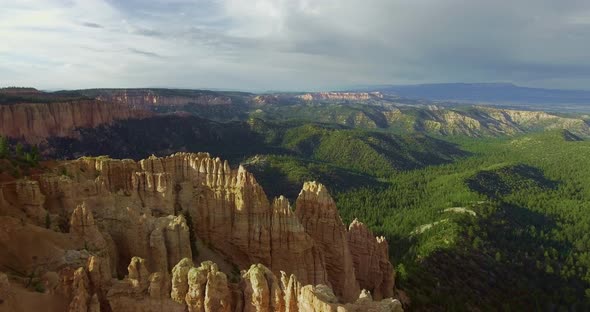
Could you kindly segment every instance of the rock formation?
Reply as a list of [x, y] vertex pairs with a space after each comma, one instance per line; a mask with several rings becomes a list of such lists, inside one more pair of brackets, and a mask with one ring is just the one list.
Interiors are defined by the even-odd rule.
[[310, 93], [297, 96], [299, 98], [306, 101], [321, 100], [343, 100], [364, 101], [372, 99], [378, 99], [383, 98], [382, 94], [378, 92], [373, 92], [369, 93], [363, 92], [321, 92], [317, 93]]
[[360, 291], [353, 265], [352, 255], [349, 249], [346, 237], [346, 228], [339, 215], [334, 201], [329, 194], [326, 188], [321, 184], [314, 182], [306, 182], [296, 201], [296, 213], [306, 232], [309, 234], [325, 253], [326, 269], [328, 276], [328, 281], [333, 288], [337, 296], [342, 298], [347, 301], [357, 298]]
[[250, 269], [242, 274], [243, 282], [242, 287], [244, 290], [244, 312], [265, 311], [285, 311], [285, 299], [283, 295], [283, 290], [281, 289], [281, 285], [275, 275], [267, 268], [259, 264], [250, 266]]
[[50, 137], [75, 137], [77, 128], [94, 127], [105, 124], [110, 124], [117, 120], [145, 117], [149, 114], [145, 111], [133, 109], [124, 104], [89, 100], [79, 100], [75, 101], [40, 103], [28, 103], [0, 105], [0, 131], [2, 135], [36, 144], [41, 142]]
[[5, 273], [0, 273], [0, 311], [17, 311], [17, 304], [15, 301], [15, 295], [10, 283], [8, 277]]
[[70, 219], [70, 233], [71, 233], [79, 237], [84, 241], [86, 249], [93, 250], [102, 250], [106, 248], [106, 242], [98, 228], [97, 224], [95, 222], [91, 211], [86, 207], [85, 203], [83, 203], [75, 209]]
[[[305, 184], [293, 211], [284, 196], [269, 200], [253, 176], [242, 167], [231, 169], [228, 163], [204, 153], [179, 153], [165, 158], [152, 157], [139, 161], [110, 159], [106, 157], [86, 158], [58, 163], [51, 172], [1, 185], [0, 223], [10, 234], [0, 233], [0, 248], [10, 252], [7, 257], [0, 255], [0, 266], [10, 265], [15, 271], [30, 272], [45, 276], [45, 272], [58, 272], [61, 286], [55, 288], [71, 311], [279, 311], [337, 311], [357, 311], [360, 306], [393, 307], [380, 301], [359, 303], [362, 288], [368, 289], [378, 301], [393, 294], [394, 273], [387, 257], [387, 244], [383, 238], [375, 238], [360, 222], [354, 222], [348, 231], [339, 216], [334, 202], [323, 185], [313, 182]], [[11, 235], [41, 248], [29, 250], [27, 246], [16, 246], [10, 239]], [[205, 261], [197, 268], [193, 263], [214, 258], [217, 264]], [[50, 218], [40, 221], [41, 214]], [[26, 231], [18, 230], [24, 224]]]
[[388, 245], [384, 237], [375, 237], [371, 231], [362, 223], [355, 219], [350, 225], [346, 235], [349, 248], [351, 252], [357, 279], [361, 288], [370, 291], [375, 299], [379, 300], [393, 296], [394, 282], [394, 272], [393, 267], [389, 260]]
[[142, 89], [123, 89], [115, 90], [104, 89], [97, 90], [98, 94], [96, 97], [98, 100], [115, 103], [125, 104], [134, 107], [167, 106], [179, 106], [191, 104], [202, 105], [232, 105], [232, 100], [230, 97], [209, 91], [189, 91], [183, 92], [181, 91], [176, 94], [166, 94], [158, 90]]

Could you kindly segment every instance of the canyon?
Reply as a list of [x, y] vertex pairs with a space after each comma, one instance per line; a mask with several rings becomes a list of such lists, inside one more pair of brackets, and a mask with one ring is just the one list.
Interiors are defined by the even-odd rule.
[[[101, 127], [103, 132], [109, 132], [112, 125], [117, 124], [125, 126], [126, 121], [158, 117], [179, 118], [194, 116], [222, 123], [241, 121], [245, 123], [255, 119], [277, 122], [299, 121], [337, 124], [353, 128], [372, 129], [383, 129], [408, 133], [422, 133], [449, 136], [489, 137], [510, 136], [547, 130], [564, 129], [584, 138], [590, 136], [590, 127], [586, 115], [561, 115], [538, 111], [518, 110], [477, 105], [457, 107], [450, 105], [431, 102], [418, 104], [378, 92], [327, 92], [296, 94], [270, 93], [258, 95], [240, 92], [222, 92], [202, 90], [150, 89], [94, 89], [48, 93], [28, 88], [0, 89], [0, 134], [16, 140], [38, 145], [46, 143], [52, 138], [63, 138], [80, 139], [83, 130]], [[244, 132], [252, 130], [244, 123]]]
[[167, 157], [151, 157], [139, 161], [92, 157], [56, 162], [45, 172], [6, 182], [0, 185], [0, 292], [0, 311], [31, 311], [42, 306], [45, 311], [355, 311], [402, 311], [402, 304], [395, 298], [395, 272], [388, 256], [388, 243], [383, 237], [375, 237], [364, 224], [356, 220], [346, 227], [339, 215], [334, 201], [324, 185], [313, 181], [304, 184], [293, 209], [287, 199], [281, 196], [270, 200], [253, 175], [241, 167], [232, 169], [228, 163], [205, 153], [178, 153]]
[[152, 115], [148, 111], [133, 109], [125, 104], [110, 103], [93, 100], [77, 100], [73, 101], [36, 103], [21, 103], [0, 105], [0, 133], [5, 136], [34, 144], [40, 143], [51, 137], [77, 137], [76, 130], [82, 128], [93, 128], [98, 126], [111, 124], [116, 121], [137, 118], [144, 118]]

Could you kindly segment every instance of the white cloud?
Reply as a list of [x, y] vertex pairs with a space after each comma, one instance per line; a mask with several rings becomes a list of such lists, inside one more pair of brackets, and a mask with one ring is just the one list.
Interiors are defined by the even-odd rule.
[[508, 81], [537, 86], [584, 87], [590, 80], [590, 61], [587, 56], [590, 40], [588, 21], [590, 2], [573, 0], [557, 4], [548, 0], [491, 1], [445, 0], [338, 0], [36, 0], [0, 0], [0, 39], [4, 44], [0, 45], [0, 69], [0, 83], [38, 86], [42, 88], [129, 87], [149, 86], [206, 87], [241, 89], [328, 89], [357, 84], [462, 81]]

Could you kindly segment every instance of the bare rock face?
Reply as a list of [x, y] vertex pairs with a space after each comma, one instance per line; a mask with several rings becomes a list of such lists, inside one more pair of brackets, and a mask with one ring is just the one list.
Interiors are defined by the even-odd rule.
[[394, 274], [393, 265], [390, 263], [388, 253], [388, 244], [384, 237], [375, 237], [371, 231], [362, 223], [355, 219], [350, 225], [346, 236], [352, 256], [356, 273], [356, 277], [359, 282], [361, 288], [368, 290], [373, 294], [373, 298], [378, 299], [393, 297], [394, 281]]
[[90, 288], [88, 277], [84, 268], [80, 268], [74, 272], [73, 287], [73, 298], [70, 304], [68, 312], [88, 312], [91, 306], [97, 303], [91, 303], [91, 299]]
[[216, 264], [210, 261], [204, 262], [198, 267], [194, 267], [191, 260], [185, 258], [174, 267], [172, 275], [172, 286], [171, 299], [179, 303], [186, 303], [189, 312], [216, 312], [214, 311], [227, 312], [232, 311], [232, 298], [226, 274], [220, 272]]
[[[242, 281], [237, 285], [229, 283], [226, 275], [220, 271], [215, 263], [208, 261], [204, 262], [198, 267], [194, 267], [192, 262], [188, 259], [183, 259], [174, 267], [172, 275], [172, 291], [169, 297], [163, 297], [157, 298], [151, 295], [151, 285], [149, 298], [142, 288], [135, 288], [131, 292], [123, 287], [120, 291], [115, 287], [109, 293], [109, 300], [114, 311], [156, 311], [155, 306], [166, 307], [165, 311], [182, 311], [181, 308], [193, 312], [236, 311], [277, 312], [314, 311], [362, 312], [360, 311], [395, 312], [402, 311], [400, 302], [392, 299], [385, 299], [381, 301], [373, 301], [369, 292], [364, 290], [354, 303], [342, 304], [327, 285], [319, 285], [315, 286], [309, 285], [302, 287], [296, 276], [292, 275], [288, 277], [283, 271], [280, 279], [263, 265], [259, 264], [252, 265], [249, 270], [242, 271]], [[129, 276], [123, 283], [136, 285], [132, 278], [135, 265], [143, 263], [141, 259], [134, 259], [129, 267]], [[133, 304], [134, 308], [124, 309], [122, 303]], [[235, 297], [231, 292], [236, 291], [242, 295]]]
[[145, 311], [152, 312], [183, 312], [186, 308], [182, 303], [178, 303], [170, 297], [170, 292], [165, 292], [165, 290], [170, 283], [170, 275], [166, 272], [162, 272], [150, 273], [146, 267], [146, 260], [138, 257], [134, 257], [128, 267], [128, 275], [124, 280], [115, 282], [108, 290], [107, 298], [109, 306], [113, 312], [141, 312]]
[[7, 216], [20, 219], [26, 219], [28, 223], [34, 224], [40, 226], [44, 223], [47, 212], [43, 206], [45, 199], [38, 182], [27, 179], [22, 179], [20, 180], [3, 183], [0, 187], [0, 216]]
[[[299, 275], [303, 281], [312, 283], [326, 282], [326, 275], [321, 252], [316, 247], [313, 240], [305, 231], [289, 207], [288, 201], [284, 198], [279, 198], [271, 202], [253, 176], [242, 167], [232, 171], [227, 162], [222, 162], [219, 158], [213, 159], [206, 154], [178, 154], [168, 158], [151, 158], [140, 162], [147, 181], [137, 183], [140, 188], [144, 185], [161, 185], [156, 188], [163, 197], [151, 196], [153, 187], [147, 188], [146, 195], [141, 197], [155, 201], [161, 198], [175, 199], [159, 206], [166, 211], [183, 210], [191, 216], [190, 222], [195, 225], [197, 236], [221, 252], [240, 268], [246, 268], [253, 263], [262, 263], [272, 268], [276, 275], [280, 269]], [[159, 175], [163, 177], [157, 179], [151, 178]]]
[[2, 306], [0, 306], [0, 311], [17, 311], [17, 303], [13, 301], [15, 301], [15, 295], [13, 290], [10, 284], [8, 277], [5, 273], [0, 273], [0, 299], [2, 303]]
[[314, 182], [306, 182], [296, 201], [296, 213], [307, 232], [321, 248], [325, 253], [326, 269], [328, 276], [328, 280], [336, 295], [337, 296], [347, 301], [351, 301], [357, 298], [360, 291], [356, 277], [352, 257], [346, 237], [347, 232], [346, 228], [339, 215], [334, 201], [325, 187], [321, 184]]
[[109, 260], [94, 255], [89, 257], [87, 265], [87, 273], [89, 281], [89, 288], [93, 296], [91, 300], [91, 307], [98, 307], [102, 306], [106, 308], [108, 306], [107, 293], [112, 284], [112, 275]]
[[378, 92], [373, 92], [369, 93], [363, 92], [321, 92], [317, 93], [310, 93], [302, 95], [296, 96], [304, 101], [323, 100], [333, 100], [364, 101], [372, 99], [379, 99], [384, 98], [382, 94]]
[[81, 128], [94, 127], [105, 124], [110, 124], [116, 120], [145, 117], [149, 114], [144, 111], [132, 109], [127, 104], [105, 102], [90, 100], [30, 104], [28, 103], [4, 105], [0, 106], [0, 133], [11, 138], [23, 139], [30, 143], [38, 143], [50, 137], [71, 137], [76, 136], [76, 129]]
[[132, 288], [136, 289], [137, 291], [142, 293], [146, 291], [150, 284], [149, 277], [149, 273], [146, 267], [146, 262], [144, 259], [137, 257], [133, 257], [128, 267], [128, 271], [129, 273], [127, 277], [131, 284]]
[[223, 312], [227, 312], [232, 311], [231, 307], [232, 299], [229, 286], [226, 275], [220, 271], [215, 263], [208, 261], [203, 263], [197, 268], [193, 267], [188, 272], [188, 284], [189, 288], [186, 297], [186, 302], [189, 312], [212, 312], [216, 311]]
[[86, 249], [99, 251], [106, 248], [106, 242], [98, 228], [91, 211], [87, 208], [85, 202], [76, 208], [72, 214], [70, 221], [70, 232], [84, 240]]
[[285, 272], [281, 272], [281, 287], [283, 291], [284, 295], [285, 307], [285, 312], [292, 312], [299, 311], [298, 303], [299, 297], [301, 290], [301, 285], [297, 279], [297, 277], [293, 275], [287, 276]]
[[244, 312], [258, 311], [260, 312], [281, 311], [285, 311], [285, 301], [279, 280], [276, 277], [269, 269], [262, 265], [258, 264], [259, 265], [252, 265], [249, 270], [244, 272], [242, 276], [243, 280], [244, 298]]
[[[0, 254], [0, 265], [14, 265], [26, 261], [23, 269], [41, 268], [40, 274], [59, 271], [60, 285], [55, 292], [66, 298], [72, 311], [191, 311], [306, 311], [307, 307], [322, 309], [352, 309], [357, 303], [362, 286], [377, 299], [392, 296], [394, 272], [387, 255], [387, 243], [381, 238], [376, 238], [359, 222], [354, 222], [348, 231], [339, 216], [334, 202], [323, 185], [314, 182], [306, 183], [296, 203], [297, 208], [294, 213], [284, 196], [269, 200], [255, 178], [243, 168], [231, 169], [228, 163], [204, 153], [179, 153], [168, 157], [152, 157], [139, 161], [110, 159], [106, 157], [86, 158], [59, 163], [54, 173], [41, 174], [30, 179], [0, 185], [0, 245], [11, 253], [6, 257]], [[208, 257], [220, 264], [205, 262], [195, 268], [197, 243], [207, 246]], [[27, 213], [31, 208], [53, 216], [54, 226], [46, 228], [35, 214]], [[33, 249], [14, 245], [12, 237], [29, 242]], [[368, 304], [366, 292], [363, 300]]]
[[172, 273], [172, 290], [170, 296], [173, 300], [180, 303], [184, 302], [189, 289], [188, 280], [188, 273], [190, 269], [194, 267], [193, 263], [189, 258], [184, 258], [173, 268]]
[[400, 301], [389, 298], [379, 301], [373, 301], [369, 294], [366, 292], [361, 293], [360, 297], [353, 303], [339, 304], [336, 297], [330, 288], [325, 285], [316, 285], [318, 286], [306, 285], [301, 290], [299, 301], [299, 311], [335, 312], [363, 312], [367, 311], [382, 312], [404, 312]]
[[191, 249], [189, 229], [183, 216], [168, 216], [159, 218], [155, 221], [149, 237], [149, 247], [154, 270], [160, 272], [166, 272], [170, 270], [172, 265], [179, 262], [183, 258], [191, 257]]
[[[103, 157], [81, 159], [63, 163], [58, 170], [68, 174], [46, 174], [36, 177], [39, 188], [39, 202], [55, 215], [71, 215], [83, 202], [92, 215], [111, 252], [111, 263], [120, 276], [125, 274], [127, 264], [134, 255], [147, 259], [149, 270], [153, 272], [168, 272], [180, 259], [191, 256], [191, 245], [189, 241], [188, 222], [194, 225], [195, 235], [226, 257], [240, 268], [247, 268], [253, 263], [261, 263], [271, 268], [276, 275], [281, 270], [298, 275], [303, 283], [328, 283], [323, 254], [292, 212], [286, 199], [280, 198], [271, 202], [253, 176], [242, 168], [232, 170], [228, 163], [204, 153], [194, 154], [179, 153], [169, 157], [161, 158], [152, 157], [138, 162], [130, 160], [115, 160]], [[23, 211], [29, 206], [16, 202], [14, 210]]]
[[212, 105], [231, 105], [232, 101], [230, 97], [208, 93], [189, 95], [184, 96], [180, 95], [169, 95], [161, 94], [155, 90], [143, 89], [128, 89], [124, 90], [102, 90], [101, 94], [98, 95], [97, 99], [104, 101], [125, 104], [135, 107], [164, 106], [180, 106], [192, 104], [197, 105], [203, 105], [207, 106]]

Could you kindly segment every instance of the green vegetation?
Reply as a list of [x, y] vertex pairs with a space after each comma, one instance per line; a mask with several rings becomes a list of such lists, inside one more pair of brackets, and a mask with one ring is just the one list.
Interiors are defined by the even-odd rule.
[[0, 105], [4, 105], [26, 103], [49, 103], [70, 101], [83, 100], [87, 100], [91, 99], [75, 91], [64, 91], [49, 93], [39, 91], [33, 88], [28, 88], [11, 87], [7, 88], [0, 88]]
[[402, 135], [361, 129], [354, 129], [344, 126], [320, 124], [302, 124], [298, 122], [275, 123], [254, 119], [248, 122], [252, 130], [263, 140], [265, 145], [274, 147], [274, 153], [264, 151], [242, 162], [248, 169], [254, 173], [269, 195], [274, 196], [282, 194], [291, 199], [295, 198], [305, 181], [316, 180], [323, 183], [333, 190], [340, 191], [366, 186], [379, 189], [383, 184], [381, 180], [401, 171], [424, 167], [429, 164], [437, 164], [448, 163], [467, 154], [454, 144], [419, 134]]
[[11, 144], [7, 138], [0, 136], [0, 173], [9, 173], [13, 178], [18, 178], [25, 174], [29, 173], [30, 169], [38, 167], [41, 159], [39, 149], [35, 146], [25, 146], [19, 142], [15, 145]]
[[568, 140], [565, 132], [555, 131], [507, 139], [454, 139], [473, 155], [447, 164], [398, 173], [389, 178], [389, 186], [384, 189], [363, 188], [337, 193], [336, 200], [341, 213], [347, 222], [357, 217], [367, 223], [374, 231], [387, 237], [390, 243], [390, 252], [394, 262], [403, 271], [398, 277], [398, 287], [404, 289], [412, 299], [414, 307], [429, 309], [451, 307], [455, 310], [467, 310], [474, 307], [497, 309], [511, 307], [516, 310], [528, 310], [532, 302], [542, 305], [551, 304], [565, 308], [588, 309], [590, 303], [586, 293], [590, 286], [590, 190], [590, 142]]
[[6, 158], [8, 157], [10, 152], [10, 147], [7, 138], [0, 136], [0, 158]]
[[329, 163], [301, 158], [295, 156], [279, 155], [258, 155], [249, 159], [243, 163], [249, 171], [253, 173], [269, 197], [276, 197], [280, 195], [284, 195], [292, 201], [296, 198], [302, 186], [305, 181], [318, 181], [326, 185], [335, 190], [346, 190], [366, 186], [379, 187], [384, 184], [374, 177], [366, 174], [359, 173], [338, 167]]
[[462, 152], [450, 144], [421, 135], [401, 135], [354, 129], [336, 129], [311, 124], [293, 128], [286, 131], [283, 140], [282, 145], [286, 148], [293, 151], [299, 155], [312, 159], [331, 163], [344, 168], [381, 177], [389, 176], [397, 171], [422, 167], [428, 164], [436, 164], [453, 161], [454, 157], [463, 156]]

